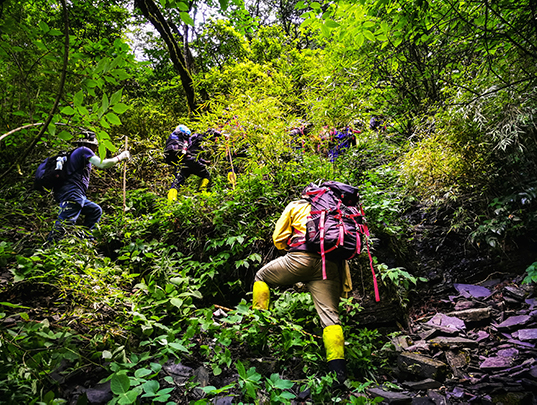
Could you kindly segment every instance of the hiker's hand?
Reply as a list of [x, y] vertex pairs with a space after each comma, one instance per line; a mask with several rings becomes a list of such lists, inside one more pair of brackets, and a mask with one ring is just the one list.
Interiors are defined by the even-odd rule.
[[123, 152], [117, 156], [119, 162], [125, 159], [130, 160], [130, 153], [129, 151], [125, 151]]

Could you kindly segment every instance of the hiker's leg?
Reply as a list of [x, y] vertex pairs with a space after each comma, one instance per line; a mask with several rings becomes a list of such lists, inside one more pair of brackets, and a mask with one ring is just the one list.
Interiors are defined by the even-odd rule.
[[272, 261], [263, 267], [256, 273], [253, 289], [253, 303], [252, 307], [255, 309], [268, 309], [270, 298], [270, 294], [268, 285], [292, 285], [307, 278], [307, 273], [311, 260], [307, 254], [299, 253], [288, 253], [286, 256], [280, 257]]
[[81, 205], [75, 202], [71, 201], [64, 201], [60, 203], [60, 208], [58, 218], [55, 223], [52, 230], [47, 237], [47, 241], [56, 241], [60, 239], [65, 233], [65, 226], [74, 226], [80, 214], [82, 209]]
[[102, 215], [102, 208], [97, 204], [89, 200], [85, 200], [82, 209], [81, 213], [85, 216], [84, 224], [83, 225], [91, 231], [99, 221]]
[[263, 281], [270, 285], [292, 285], [298, 282], [307, 282], [311, 277], [311, 272], [310, 268], [315, 264], [317, 255], [313, 255], [308, 253], [298, 252], [291, 252], [286, 255], [278, 258], [272, 261], [260, 269], [256, 274], [255, 281]]
[[183, 162], [182, 164], [177, 166], [175, 177], [174, 181], [173, 181], [167, 196], [168, 201], [175, 201], [177, 198], [177, 191], [190, 175], [190, 171], [187, 165]]
[[210, 181], [211, 177], [209, 172], [207, 168], [204, 164], [197, 160], [190, 161], [189, 167], [192, 174], [199, 176], [201, 180], [200, 179], [199, 191], [204, 191], [208, 188]]
[[323, 342], [325, 347], [328, 367], [329, 371], [335, 372], [339, 384], [343, 384], [346, 378], [346, 365], [344, 355], [344, 336], [340, 321], [338, 308], [341, 294], [341, 285], [339, 264], [331, 261], [326, 261], [325, 264], [327, 279], [323, 281], [322, 274], [322, 261], [316, 264], [315, 275], [315, 279], [307, 283], [307, 287], [311, 294], [317, 311], [320, 317], [323, 328]]

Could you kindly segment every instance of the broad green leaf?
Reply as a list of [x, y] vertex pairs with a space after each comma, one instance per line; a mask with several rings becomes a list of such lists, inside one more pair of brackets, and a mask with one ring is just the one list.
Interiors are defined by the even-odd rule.
[[122, 95], [122, 89], [121, 89], [112, 94], [112, 95], [110, 99], [110, 105], [114, 105], [118, 103], [121, 99]]
[[356, 44], [359, 48], [360, 47], [363, 45], [365, 39], [363, 34], [362, 33], [358, 33], [355, 37]]
[[111, 380], [111, 382], [110, 387], [113, 393], [117, 395], [124, 394], [129, 391], [130, 385], [130, 380], [128, 376], [124, 374], [114, 374]]
[[76, 93], [73, 100], [74, 104], [76, 107], [80, 107], [82, 105], [84, 98], [84, 93], [81, 91], [80, 91]]
[[246, 371], [244, 366], [240, 360], [237, 360], [236, 364], [236, 368], [240, 377], [244, 379], [246, 379], [247, 378]]
[[386, 34], [388, 33], [389, 28], [388, 24], [384, 21], [382, 21], [380, 25], [383, 32]]
[[142, 384], [142, 388], [146, 394], [142, 395], [142, 397], [155, 396], [160, 387], [160, 384], [155, 380], [150, 380]]
[[187, 12], [180, 12], [180, 16], [182, 20], [182, 21], [191, 26], [194, 26], [194, 22], [190, 16]]
[[40, 29], [45, 33], [47, 33], [50, 29], [47, 23], [43, 21], [40, 21], [38, 24]]
[[110, 104], [109, 99], [106, 93], [104, 93], [102, 98], [101, 107], [102, 111], [104, 112], [108, 109]]
[[97, 74], [101, 72], [101, 71], [105, 71], [109, 70], [107, 68], [109, 62], [108, 58], [103, 58], [101, 59], [100, 59], [96, 66], [94, 70], [94, 73]]
[[111, 124], [116, 125], [121, 125], [121, 121], [118, 116], [114, 113], [111, 112], [105, 115], [106, 118]]
[[53, 136], [56, 134], [56, 125], [55, 125], [52, 123], [49, 124], [47, 129], [50, 135]]
[[170, 298], [170, 303], [176, 307], [178, 308], [182, 308], [184, 301], [184, 300], [177, 298], [172, 298], [171, 300]]
[[70, 106], [65, 106], [67, 107], [64, 107], [60, 110], [62, 114], [69, 115], [74, 115], [76, 111]]
[[128, 73], [127, 73], [125, 69], [114, 69], [112, 72], [112, 74], [120, 80], [125, 80], [131, 77], [132, 75]]
[[174, 349], [182, 352], [189, 353], [190, 351], [182, 344], [178, 342], [172, 342], [167, 345]]
[[101, 125], [103, 127], [108, 129], [111, 128], [109, 124], [106, 120], [105, 117], [102, 117], [99, 122]]
[[90, 114], [87, 108], [83, 106], [81, 106], [77, 108], [77, 112], [82, 116], [86, 116], [90, 115]]
[[134, 377], [140, 378], [144, 377], [152, 373], [152, 371], [146, 368], [141, 368], [143, 369], [137, 369], [134, 374], [136, 376]]
[[102, 358], [105, 359], [111, 359], [112, 357], [112, 353], [110, 351], [106, 350], [105, 349], [102, 353]]
[[331, 19], [329, 19], [325, 21], [325, 24], [330, 28], [336, 28], [340, 26], [340, 24]]
[[62, 139], [66, 141], [70, 141], [73, 137], [73, 135], [69, 132], [65, 130], [62, 130], [57, 136], [61, 139]]
[[112, 153], [116, 152], [117, 149], [114, 144], [107, 139], [105, 139], [101, 141], [109, 151], [110, 150]]
[[365, 37], [366, 38], [371, 41], [375, 41], [375, 37], [373, 33], [370, 30], [366, 29], [364, 31], [363, 29], [363, 34]]

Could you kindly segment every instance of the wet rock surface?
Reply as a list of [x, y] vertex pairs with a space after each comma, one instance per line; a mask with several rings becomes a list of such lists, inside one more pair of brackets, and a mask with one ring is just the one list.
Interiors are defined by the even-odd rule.
[[421, 311], [410, 316], [407, 331], [392, 338], [393, 350], [396, 354], [397, 362], [389, 389], [380, 386], [367, 390], [370, 397], [382, 397], [385, 404], [531, 404], [537, 404], [537, 301], [533, 287], [520, 285], [520, 278], [508, 281], [490, 281], [482, 285], [454, 284], [452, 294], [442, 298], [431, 298]]

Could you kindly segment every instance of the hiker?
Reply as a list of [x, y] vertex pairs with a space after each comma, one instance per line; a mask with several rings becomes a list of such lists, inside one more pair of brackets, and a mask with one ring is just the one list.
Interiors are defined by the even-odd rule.
[[86, 195], [89, 184], [92, 166], [102, 169], [110, 168], [125, 159], [130, 159], [129, 151], [124, 151], [115, 157], [102, 160], [94, 154], [99, 144], [94, 132], [89, 131], [82, 131], [83, 137], [75, 141], [77, 145], [65, 163], [67, 177], [63, 183], [54, 188], [54, 197], [60, 208], [58, 218], [46, 241], [49, 242], [58, 241], [65, 233], [65, 226], [75, 225], [80, 214], [84, 216], [83, 226], [87, 229], [86, 235], [92, 240], [91, 232], [102, 216], [102, 208], [97, 204], [89, 200]]
[[302, 199], [289, 203], [277, 221], [273, 235], [273, 241], [276, 247], [281, 250], [288, 250], [287, 254], [272, 261], [263, 267], [256, 273], [253, 288], [253, 309], [268, 309], [270, 299], [269, 286], [280, 286], [291, 285], [301, 282], [306, 284], [312, 297], [323, 328], [323, 338], [329, 370], [334, 371], [340, 384], [346, 380], [346, 371], [344, 355], [344, 338], [338, 312], [338, 308], [340, 296], [352, 289], [351, 284], [349, 267], [346, 261], [332, 261], [327, 258], [324, 263], [320, 254], [308, 252], [303, 238], [306, 233], [306, 223], [311, 211], [311, 204], [306, 198], [309, 186], [303, 190]]
[[369, 129], [370, 129], [377, 132], [381, 132], [386, 131], [387, 128], [385, 116], [381, 115], [377, 116], [372, 116], [370, 120]]
[[361, 132], [358, 130], [354, 130], [348, 126], [341, 130], [337, 130], [335, 129], [330, 132], [330, 147], [328, 152], [328, 156], [331, 163], [334, 163], [337, 159], [339, 155], [343, 154], [345, 150], [356, 144], [356, 138], [355, 134]]
[[199, 187], [199, 191], [207, 191], [211, 178], [210, 174], [206, 166], [209, 162], [199, 156], [203, 149], [201, 144], [204, 139], [213, 139], [221, 133], [213, 129], [209, 129], [204, 133], [200, 134], [196, 133], [192, 134], [189, 128], [181, 124], [172, 133], [169, 137], [166, 146], [167, 151], [174, 151], [175, 158], [166, 162], [176, 165], [175, 178], [168, 193], [168, 201], [175, 201], [177, 198], [177, 191], [190, 175], [193, 174], [201, 178]]

